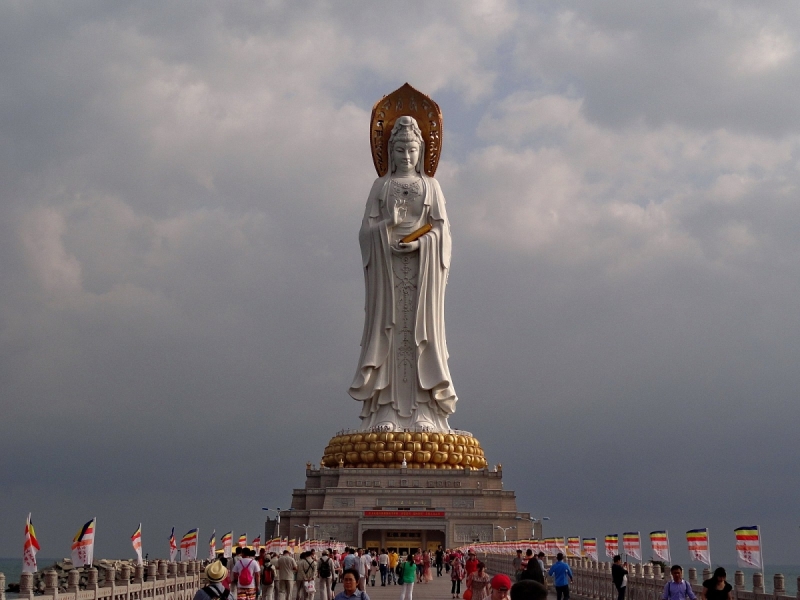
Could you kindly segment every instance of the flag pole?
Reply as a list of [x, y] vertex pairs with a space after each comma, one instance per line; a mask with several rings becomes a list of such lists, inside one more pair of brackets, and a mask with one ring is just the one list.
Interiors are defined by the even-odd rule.
[[761, 566], [762, 580], [764, 583], [764, 587], [766, 591], [765, 568], [765, 563], [764, 558], [762, 534], [760, 524], [757, 529], [758, 530], [760, 557]]

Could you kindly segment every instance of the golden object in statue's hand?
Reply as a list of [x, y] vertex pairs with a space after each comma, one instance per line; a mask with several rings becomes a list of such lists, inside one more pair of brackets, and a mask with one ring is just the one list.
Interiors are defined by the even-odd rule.
[[399, 240], [403, 243], [407, 244], [415, 241], [433, 229], [432, 228], [431, 224], [427, 224]]

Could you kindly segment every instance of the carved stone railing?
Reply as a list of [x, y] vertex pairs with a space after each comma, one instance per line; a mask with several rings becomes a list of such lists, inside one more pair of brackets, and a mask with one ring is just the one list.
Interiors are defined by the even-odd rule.
[[[206, 584], [204, 571], [201, 561], [188, 561], [177, 563], [169, 563], [165, 561], [151, 561], [145, 566], [137, 566], [132, 572], [130, 566], [122, 565], [119, 570], [112, 568], [105, 568], [105, 582], [101, 587], [98, 583], [98, 571], [95, 567], [86, 570], [74, 569], [67, 576], [66, 591], [58, 585], [58, 573], [54, 570], [45, 572], [43, 593], [34, 589], [34, 577], [32, 573], [22, 573], [19, 582], [20, 588], [19, 593], [6, 592], [5, 574], [0, 573], [0, 600], [30, 599], [43, 600], [192, 600], [197, 590]], [[80, 579], [83, 574], [87, 575], [84, 589], [80, 589]]]
[[[567, 562], [573, 571], [574, 580], [570, 587], [570, 595], [583, 600], [617, 600], [618, 594], [611, 580], [611, 563], [594, 561], [587, 558], [567, 558]], [[666, 581], [671, 580], [669, 572], [663, 573], [660, 564], [629, 564], [626, 600], [660, 600]], [[773, 593], [766, 593], [762, 573], [754, 573], [752, 579], [752, 587], [749, 591], [745, 585], [745, 575], [741, 570], [734, 573], [733, 595], [736, 600], [775, 600], [775, 598], [795, 598], [786, 594], [784, 574], [775, 574], [773, 578]], [[504, 573], [513, 577], [514, 570], [512, 563], [515, 556], [504, 554], [482, 554], [481, 558], [486, 564], [488, 573]], [[699, 581], [696, 568], [688, 568], [687, 580], [698, 597], [702, 597], [702, 581], [710, 579], [712, 575], [710, 569], [704, 569]], [[796, 598], [800, 600], [800, 577], [798, 577], [798, 591]]]

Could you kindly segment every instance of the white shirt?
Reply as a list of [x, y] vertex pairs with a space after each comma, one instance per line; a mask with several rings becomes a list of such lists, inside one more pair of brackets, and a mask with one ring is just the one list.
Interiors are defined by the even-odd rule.
[[[244, 585], [240, 583], [238, 584], [238, 588], [249, 589], [255, 588], [258, 581], [258, 574], [261, 570], [260, 566], [256, 560], [248, 557], [249, 558], [243, 558], [236, 562], [233, 571], [234, 574], [240, 574], [246, 567], [252, 574], [252, 581], [250, 585]], [[239, 575], [239, 579], [241, 579], [241, 575]]]
[[367, 553], [362, 556], [359, 562], [359, 573], [361, 577], [366, 577], [369, 572], [371, 565], [372, 559], [371, 555]]

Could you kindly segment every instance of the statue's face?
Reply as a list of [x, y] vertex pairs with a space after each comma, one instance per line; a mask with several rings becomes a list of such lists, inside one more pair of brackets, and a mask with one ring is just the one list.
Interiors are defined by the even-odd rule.
[[393, 144], [393, 160], [398, 172], [405, 173], [410, 173], [414, 171], [419, 159], [420, 147], [419, 143], [415, 141], [406, 142], [398, 141]]

